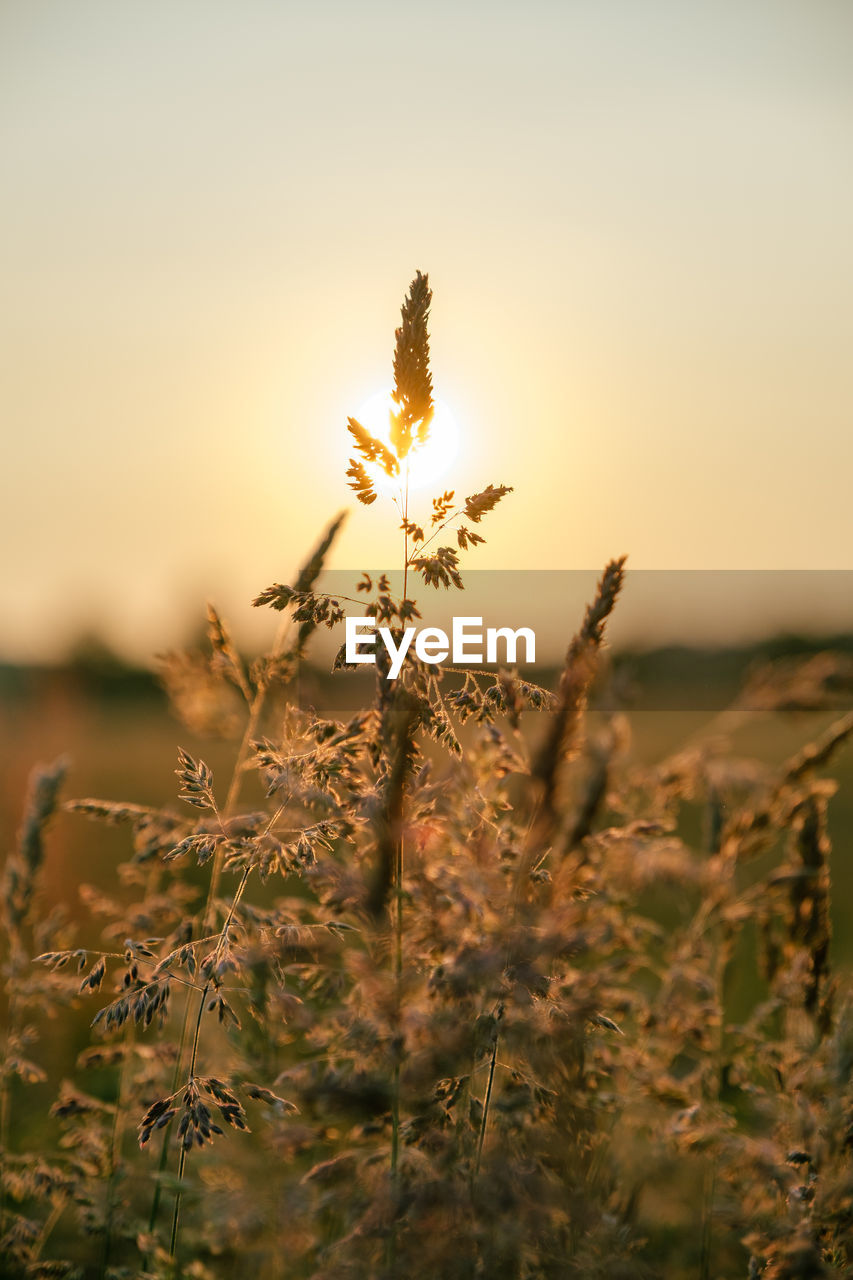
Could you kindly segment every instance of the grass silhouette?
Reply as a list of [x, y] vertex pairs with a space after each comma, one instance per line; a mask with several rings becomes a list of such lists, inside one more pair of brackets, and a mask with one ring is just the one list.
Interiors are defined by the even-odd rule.
[[[216, 610], [208, 610], [208, 654], [165, 658], [164, 680], [189, 727], [233, 735], [232, 768], [223, 781], [201, 757], [178, 750], [179, 808], [94, 799], [58, 802], [67, 767], [61, 762], [36, 774], [3, 882], [7, 1008], [2, 1084], [2, 1256], [5, 1276], [298, 1277], [813, 1277], [852, 1273], [853, 1023], [848, 976], [831, 971], [827, 766], [853, 732], [847, 713], [778, 767], [740, 758], [713, 734], [649, 767], [634, 761], [624, 714], [589, 715], [588, 701], [626, 570], [623, 557], [606, 566], [552, 693], [508, 670], [455, 673], [409, 657], [395, 681], [379, 648], [371, 703], [342, 720], [298, 705], [298, 669], [319, 627], [338, 627], [351, 601], [398, 635], [421, 611], [408, 589], [460, 588], [460, 557], [482, 542], [481, 523], [511, 491], [493, 484], [459, 502], [450, 490], [436, 496], [422, 525], [409, 508], [408, 463], [428, 438], [432, 406], [428, 278], [418, 272], [404, 301], [395, 346], [390, 447], [351, 418], [350, 483], [362, 504], [377, 500], [371, 467], [397, 479], [403, 595], [395, 597], [388, 577], [363, 574], [350, 601], [321, 591], [321, 573], [342, 521], [332, 523], [292, 584], [274, 583], [254, 601], [283, 615], [269, 654], [246, 663]], [[87, 819], [122, 828], [125, 852], [112, 886], [85, 891], [89, 922], [39, 912], [47, 824]], [[85, 1004], [92, 1012], [91, 1041], [78, 1052], [72, 1077], [54, 1078], [46, 1026]], [[841, 699], [831, 662], [810, 665], [810, 707], [828, 718]], [[802, 694], [804, 668], [785, 664], [762, 680], [764, 708]], [[37, 1123], [19, 1100], [48, 1084], [55, 1101]], [[732, 1017], [732, 984], [747, 972], [748, 1010]]]

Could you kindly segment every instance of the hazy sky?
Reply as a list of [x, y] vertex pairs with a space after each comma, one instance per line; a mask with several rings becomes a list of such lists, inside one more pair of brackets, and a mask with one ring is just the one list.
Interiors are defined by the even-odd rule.
[[[470, 564], [482, 569], [590, 569], [625, 551], [636, 568], [851, 569], [850, 493], [853, 464], [853, 6], [847, 1], [569, 0], [533, 3], [222, 3], [5, 0], [0, 9], [0, 276], [0, 408], [4, 446], [0, 485], [0, 655], [49, 655], [91, 621], [141, 657], [174, 641], [211, 596], [242, 631], [255, 620], [248, 602], [261, 587], [288, 577], [332, 514], [349, 501], [345, 418], [388, 381], [400, 299], [417, 267], [431, 273], [434, 386], [459, 419], [463, 451], [447, 483], [468, 494], [490, 482], [515, 485]], [[338, 568], [390, 567], [400, 554], [393, 510], [381, 504], [354, 510], [333, 562]]]

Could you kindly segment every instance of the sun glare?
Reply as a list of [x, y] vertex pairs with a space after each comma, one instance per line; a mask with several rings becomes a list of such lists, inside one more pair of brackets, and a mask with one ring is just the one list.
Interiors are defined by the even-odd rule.
[[[424, 445], [414, 445], [408, 457], [410, 489], [422, 489], [433, 484], [443, 476], [455, 460], [459, 445], [459, 427], [447, 403], [435, 397], [433, 417], [430, 426], [429, 437]], [[385, 444], [390, 446], [390, 415], [394, 406], [389, 389], [376, 392], [363, 404], [356, 416], [366, 429]], [[368, 464], [368, 470], [377, 489], [382, 493], [396, 494], [400, 487], [399, 477], [389, 477], [377, 466]]]

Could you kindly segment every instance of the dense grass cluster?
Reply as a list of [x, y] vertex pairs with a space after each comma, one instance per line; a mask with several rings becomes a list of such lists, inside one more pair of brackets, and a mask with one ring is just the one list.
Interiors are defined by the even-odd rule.
[[[395, 682], [378, 665], [372, 703], [340, 718], [299, 707], [296, 676], [317, 627], [338, 623], [344, 605], [317, 585], [340, 521], [335, 522], [292, 585], [274, 584], [256, 600], [284, 615], [272, 652], [246, 665], [217, 612], [209, 611], [209, 653], [169, 658], [165, 679], [190, 727], [235, 736], [234, 771], [224, 779], [183, 749], [178, 754], [179, 803], [159, 809], [107, 799], [65, 801], [63, 821], [95, 820], [126, 828], [126, 853], [113, 887], [86, 895], [101, 936], [37, 911], [44, 829], [59, 809], [64, 764], [37, 773], [3, 884], [7, 1031], [2, 1067], [2, 1257], [6, 1276], [379, 1277], [813, 1277], [853, 1274], [853, 1005], [848, 981], [831, 973], [826, 764], [853, 731], [849, 713], [776, 769], [731, 755], [716, 735], [645, 769], [634, 763], [624, 715], [589, 715], [587, 702], [625, 572], [623, 559], [607, 565], [552, 693], [508, 671], [459, 675], [409, 660]], [[459, 554], [483, 539], [472, 531], [509, 491], [493, 485], [457, 504], [449, 491], [435, 500], [427, 532], [410, 517], [405, 460], [427, 436], [433, 396], [428, 359], [429, 284], [419, 273], [405, 302], [394, 356], [396, 412], [389, 449], [351, 419], [356, 452], [348, 474], [361, 501], [375, 501], [370, 465], [399, 476], [404, 593], [365, 574], [356, 597], [384, 624], [399, 630], [419, 613], [407, 582], [460, 586]], [[94, 1027], [72, 1078], [54, 1080], [37, 1042], [46, 1014], [86, 1002]], [[760, 685], [765, 708], [807, 694], [814, 711], [838, 705], [838, 670], [827, 660], [806, 671], [782, 668]], [[54, 1081], [50, 1118], [20, 1125], [27, 1085]], [[730, 1018], [732, 975], [744, 975], [749, 1007]]]

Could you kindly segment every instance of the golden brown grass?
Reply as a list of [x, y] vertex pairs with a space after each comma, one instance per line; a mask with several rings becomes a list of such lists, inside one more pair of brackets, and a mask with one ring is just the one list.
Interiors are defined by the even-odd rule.
[[[191, 751], [179, 750], [176, 807], [91, 799], [67, 802], [62, 822], [101, 821], [127, 833], [114, 883], [88, 891], [84, 935], [68, 916], [39, 917], [45, 827], [55, 816], [64, 765], [37, 776], [4, 880], [4, 973], [8, 998], [2, 1101], [3, 1265], [8, 1276], [449, 1277], [825, 1276], [853, 1271], [853, 1015], [848, 978], [831, 970], [827, 765], [853, 732], [851, 714], [778, 766], [755, 766], [708, 736], [650, 766], [636, 763], [624, 715], [589, 718], [586, 706], [625, 569], [621, 558], [606, 567], [553, 695], [507, 671], [454, 676], [411, 660], [395, 682], [377, 665], [374, 701], [345, 720], [300, 707], [294, 693], [299, 664], [317, 627], [338, 623], [345, 603], [318, 590], [337, 520], [292, 585], [274, 584], [255, 601], [284, 615], [270, 655], [247, 664], [212, 608], [206, 659], [167, 658], [167, 682], [189, 724], [233, 736], [232, 769], [223, 779]], [[356, 422], [350, 477], [362, 502], [376, 500], [366, 465], [377, 460], [399, 479], [405, 584], [458, 587], [461, 555], [483, 539], [471, 531], [510, 491], [493, 484], [458, 503], [451, 492], [436, 498], [425, 532], [409, 511], [405, 460], [430, 429], [429, 282], [419, 272], [405, 302], [395, 350], [396, 422], [388, 457]], [[48, 1013], [60, 1020], [82, 1003], [92, 1011], [91, 1042], [79, 1047], [72, 1079], [52, 1074]], [[365, 574], [355, 598], [395, 631], [419, 614], [416, 601]], [[802, 697], [803, 672], [781, 668], [760, 683], [762, 707]], [[49, 1121], [26, 1129], [11, 1101], [48, 1084], [54, 1097]], [[836, 707], [840, 694], [829, 663], [807, 676], [811, 709]], [[705, 839], [689, 837], [702, 813]]]

